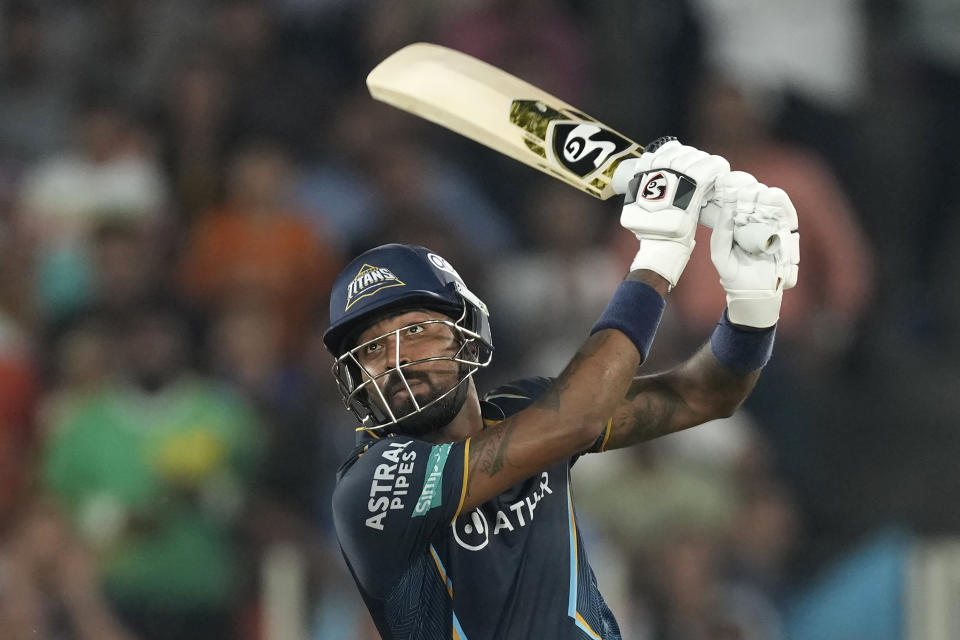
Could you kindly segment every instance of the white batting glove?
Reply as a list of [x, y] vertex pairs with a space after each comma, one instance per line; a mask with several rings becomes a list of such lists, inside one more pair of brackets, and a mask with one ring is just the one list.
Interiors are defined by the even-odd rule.
[[[720, 276], [720, 281], [726, 292], [728, 317], [733, 324], [766, 329], [778, 321], [783, 291], [795, 286], [798, 277], [799, 247], [798, 218], [794, 207], [784, 190], [765, 186], [748, 173], [733, 171], [717, 179], [712, 204], [717, 206], [717, 218], [711, 237], [711, 258]], [[763, 253], [748, 253], [734, 239], [735, 230], [759, 223], [777, 230], [776, 236]]]
[[614, 190], [626, 194], [621, 216], [621, 225], [633, 232], [640, 241], [640, 248], [631, 266], [631, 270], [648, 269], [658, 273], [675, 286], [687, 262], [695, 244], [694, 237], [701, 209], [712, 193], [717, 177], [729, 172], [729, 163], [722, 158], [679, 143], [676, 139], [670, 139], [659, 147], [654, 141], [639, 158], [626, 160], [619, 166], [614, 176]]

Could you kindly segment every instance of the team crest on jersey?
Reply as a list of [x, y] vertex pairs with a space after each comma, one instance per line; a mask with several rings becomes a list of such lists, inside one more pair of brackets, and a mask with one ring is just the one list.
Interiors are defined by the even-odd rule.
[[344, 311], [349, 310], [358, 300], [368, 297], [388, 288], [406, 285], [400, 279], [387, 268], [364, 264], [358, 273], [348, 285], [347, 300]]

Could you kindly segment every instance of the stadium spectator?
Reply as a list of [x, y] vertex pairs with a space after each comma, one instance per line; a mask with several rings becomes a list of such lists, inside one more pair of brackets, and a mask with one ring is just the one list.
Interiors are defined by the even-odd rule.
[[159, 3], [146, 0], [102, 1], [91, 3], [56, 3], [57, 10], [51, 13], [60, 18], [59, 38], [65, 41], [60, 50], [82, 82], [106, 87], [115, 92], [124, 100], [140, 105], [150, 105], [160, 92], [167, 67], [183, 50], [209, 40], [214, 20], [211, 9], [218, 3], [189, 0], [169, 0]]
[[40, 393], [36, 368], [28, 337], [12, 318], [0, 306], [0, 527], [9, 514], [16, 510], [30, 486], [31, 464], [35, 454], [35, 415]]
[[230, 122], [231, 112], [234, 108], [232, 81], [216, 49], [205, 47], [183, 53], [172, 65], [164, 84], [155, 116], [160, 134], [161, 153], [165, 170], [170, 177], [173, 205], [181, 223], [188, 224], [203, 212], [215, 206], [220, 195], [222, 184], [222, 167], [226, 148], [231, 142]]
[[[309, 576], [306, 624], [314, 639], [376, 637], [329, 531], [329, 484], [354, 435], [329, 384], [330, 356], [318, 346], [330, 279], [343, 258], [390, 238], [432, 246], [456, 263], [492, 308], [501, 372], [550, 369], [550, 358], [594, 319], [591, 279], [621, 278], [627, 264], [595, 250], [598, 215], [613, 221], [616, 202], [597, 203], [471, 142], [369, 98], [364, 73], [395, 48], [419, 40], [445, 43], [518, 73], [642, 143], [666, 133], [701, 146], [786, 189], [801, 210], [804, 275], [784, 304], [776, 354], [750, 403], [734, 417], [771, 437], [774, 472], [745, 479], [728, 467], [742, 452], [743, 431], [715, 426], [644, 447], [637, 457], [577, 462], [583, 532], [614, 610], [637, 612], [623, 624], [624, 637], [650, 640], [670, 621], [705, 621], [680, 599], [681, 568], [693, 589], [746, 585], [775, 606], [793, 602], [801, 581], [835, 558], [842, 568], [851, 540], [893, 520], [939, 535], [960, 532], [956, 424], [960, 301], [953, 247], [957, 238], [958, 18], [954, 0], [776, 3], [753, 0], [611, 0], [421, 0], [371, 3], [354, 0], [9, 0], [0, 7], [0, 637], [127, 638], [113, 607], [150, 637], [186, 637], [178, 629], [197, 620], [196, 610], [134, 612], [117, 594], [123, 557], [109, 555], [122, 541], [139, 550], [168, 532], [181, 508], [231, 554], [239, 536], [250, 555], [204, 554], [194, 569], [230, 566], [245, 597], [255, 593], [250, 569], [277, 538], [301, 544]], [[186, 466], [200, 474], [200, 462], [175, 445], [162, 474], [122, 448], [85, 451], [95, 430], [117, 427], [111, 441], [165, 433], [159, 423], [189, 403], [183, 376], [152, 394], [130, 380], [125, 327], [145, 297], [180, 289], [190, 279], [191, 302], [210, 315], [188, 318], [197, 347], [189, 354], [216, 382], [182, 366], [230, 428], [257, 424], [262, 476], [233, 467], [250, 506], [220, 522], [200, 495], [227, 495], [205, 476], [184, 490]], [[647, 371], [686, 346], [691, 323], [713, 323], [723, 301], [683, 284], [709, 265], [704, 235], [662, 321]], [[833, 616], [873, 638], [898, 615], [896, 582], [890, 581], [889, 617], [869, 616], [879, 599], [866, 597], [866, 628], [830, 587], [821, 598], [834, 604]], [[132, 462], [155, 481], [157, 499], [114, 504], [130, 490], [117, 470]], [[234, 633], [234, 592], [193, 633], [205, 638]], [[689, 505], [708, 515], [673, 542], [648, 536]], [[245, 607], [239, 638], [260, 640], [256, 607]], [[62, 512], [36, 495], [38, 480], [70, 503]], [[256, 140], [277, 140], [285, 161], [264, 160]], [[631, 591], [630, 579], [653, 568], [675, 585], [645, 579]], [[855, 561], [872, 585], [876, 559], [868, 553]], [[243, 147], [255, 147], [255, 170], [240, 170]], [[704, 82], [705, 61], [733, 82]], [[271, 206], [239, 205], [258, 189]], [[53, 468], [90, 473], [66, 483]], [[99, 422], [94, 410], [121, 407]], [[710, 627], [727, 640], [735, 627]], [[804, 637], [825, 637], [814, 625]]]
[[4, 3], [0, 17], [0, 127], [0, 149], [5, 160], [27, 165], [62, 149], [68, 142], [72, 93], [76, 79], [70, 66], [56, 56], [57, 34], [52, 27], [52, 16], [43, 12], [34, 3], [18, 1]]
[[[933, 351], [939, 351], [946, 341], [955, 349], [960, 347], [954, 328], [960, 319], [960, 298], [953, 284], [960, 273], [952, 248], [960, 235], [960, 224], [957, 223], [960, 201], [951, 187], [960, 180], [960, 169], [953, 155], [960, 141], [960, 127], [955, 116], [960, 108], [960, 47], [955, 36], [960, 28], [960, 13], [950, 0], [922, 0], [898, 3], [903, 12], [903, 36], [894, 39], [906, 50], [895, 60], [904, 66], [897, 69], [907, 83], [905, 98], [920, 115], [911, 119], [909, 144], [915, 147], [915, 173], [903, 183], [902, 195], [918, 215], [906, 222], [899, 216], [892, 218], [895, 226], [889, 230], [900, 241], [906, 240], [908, 261], [904, 266], [909, 278], [911, 304], [905, 301], [901, 310], [914, 333]], [[929, 186], [917, 193], [909, 185], [918, 180]]]
[[[614, 229], [604, 226], [605, 213], [601, 205], [586, 197], [572, 197], [566, 185], [548, 179], [533, 181], [523, 203], [520, 217], [526, 241], [522, 248], [501, 255], [501, 259], [486, 266], [486, 275], [492, 286], [490, 305], [498, 311], [493, 320], [496, 327], [510, 327], [509, 331], [502, 331], [506, 353], [516, 352], [515, 361], [519, 367], [513, 374], [519, 377], [531, 375], [535, 372], [559, 373], [566, 363], [562, 361], [566, 354], [576, 349], [585, 331], [601, 313], [607, 302], [605, 294], [624, 277], [621, 266], [602, 241]], [[551, 314], [541, 313], [550, 308]]]
[[826, 158], [834, 172], [848, 180], [858, 173], [848, 149], [858, 142], [857, 116], [861, 113], [868, 88], [867, 14], [857, 0], [812, 0], [806, 3], [768, 3], [761, 0], [693, 0], [691, 4], [703, 26], [706, 64], [741, 86], [764, 93], [780, 96], [782, 110], [775, 123], [788, 140], [799, 141], [816, 149]]
[[149, 132], [137, 122], [128, 110], [104, 96], [95, 96], [79, 111], [76, 131], [77, 148], [62, 151], [43, 160], [26, 172], [19, 192], [16, 230], [19, 242], [32, 249], [35, 259], [34, 290], [40, 318], [46, 321], [55, 320], [85, 304], [91, 293], [91, 269], [88, 242], [96, 225], [105, 218], [122, 218], [147, 224], [158, 224], [166, 214], [167, 182], [153, 154]]
[[295, 46], [288, 46], [278, 16], [269, 2], [262, 0], [237, 0], [215, 3], [208, 39], [221, 54], [229, 75], [233, 102], [230, 130], [236, 138], [255, 136], [278, 140], [281, 144], [297, 153], [313, 151], [311, 144], [315, 137], [316, 118], [328, 103], [327, 91], [330, 86], [323, 75], [327, 64], [300, 55]]
[[[459, 6], [451, 5], [438, 21], [436, 28], [439, 42], [457, 49], [502, 68], [573, 104], [581, 104], [590, 90], [589, 75], [592, 63], [591, 49], [588, 45], [588, 35], [583, 24], [565, 3], [552, 3], [550, 11], [544, 11], [542, 3], [535, 0], [484, 0]], [[537, 24], [536, 30], [528, 28], [531, 23]]]
[[249, 406], [238, 395], [189, 369], [186, 359], [190, 351], [183, 317], [165, 301], [149, 301], [139, 308], [120, 338], [124, 359], [120, 377], [58, 415], [52, 424], [42, 466], [43, 487], [54, 497], [85, 544], [96, 553], [100, 577], [112, 605], [126, 625], [144, 639], [193, 638], [208, 640], [233, 637], [242, 574], [237, 524], [253, 480], [261, 447], [261, 436]]
[[283, 148], [272, 143], [249, 142], [231, 156], [227, 172], [225, 198], [222, 207], [205, 212], [190, 229], [180, 268], [180, 282], [184, 292], [195, 306], [209, 312], [215, 312], [218, 306], [242, 296], [278, 306], [282, 317], [284, 348], [293, 354], [302, 346], [321, 300], [325, 297], [340, 265], [339, 250], [316, 233], [295, 211], [290, 200], [290, 188], [294, 167], [288, 153]]
[[[818, 369], [821, 365], [844, 353], [856, 338], [873, 292], [873, 260], [870, 246], [847, 195], [822, 158], [810, 151], [779, 141], [770, 129], [770, 95], [752, 93], [744, 87], [718, 78], [704, 84], [696, 109], [695, 131], [704, 146], [726, 154], [733, 168], [753, 173], [762, 183], [783, 185], [795, 204], [804, 234], [804, 275], [793, 292], [798, 295], [783, 304], [778, 325], [778, 350], [789, 350], [789, 357], [784, 358], [795, 370]], [[679, 286], [672, 300], [682, 320], [695, 332], [714, 323], [709, 317], [724, 304], [723, 298], [694, 288]], [[713, 268], [707, 251], [692, 256], [689, 275], [704, 274]], [[697, 241], [709, 244], [709, 229], [700, 228]]]
[[112, 613], [100, 590], [93, 558], [72, 533], [55, 508], [38, 500], [25, 507], [12, 526], [0, 535], [0, 560], [4, 568], [0, 591], [0, 625], [5, 639], [14, 640], [69, 638], [77, 640], [137, 640], [121, 624]]

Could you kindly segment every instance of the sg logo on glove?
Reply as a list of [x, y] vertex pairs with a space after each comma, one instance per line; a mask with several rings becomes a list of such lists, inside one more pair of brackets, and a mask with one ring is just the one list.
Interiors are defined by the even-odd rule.
[[[685, 174], [667, 169], [660, 169], [653, 172], [642, 173], [638, 174], [630, 181], [625, 199], [625, 204], [631, 204], [637, 202], [638, 198], [648, 203], [659, 202], [668, 200], [664, 205], [675, 207], [682, 210], [686, 210], [690, 204], [697, 185], [695, 181]], [[667, 198], [672, 192], [672, 198]]]
[[641, 191], [641, 196], [644, 200], [653, 201], [662, 199], [666, 193], [667, 185], [667, 179], [662, 172], [658, 172], [648, 180]]

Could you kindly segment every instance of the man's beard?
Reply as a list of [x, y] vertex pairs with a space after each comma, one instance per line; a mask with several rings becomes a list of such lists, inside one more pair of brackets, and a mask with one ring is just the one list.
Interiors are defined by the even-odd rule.
[[[407, 382], [419, 381], [427, 386], [428, 390], [421, 394], [415, 394], [417, 404], [422, 407], [436, 400], [432, 405], [417, 411], [412, 397], [408, 396], [396, 403], [391, 401], [391, 410], [396, 418], [408, 415], [390, 428], [396, 433], [417, 437], [439, 429], [452, 422], [464, 405], [467, 395], [466, 375], [468, 366], [461, 364], [458, 372], [460, 381], [455, 390], [437, 400], [443, 393], [436, 390], [425, 373], [410, 372], [406, 374]], [[403, 382], [392, 375], [386, 386], [388, 399], [392, 397], [397, 388], [404, 388]]]

